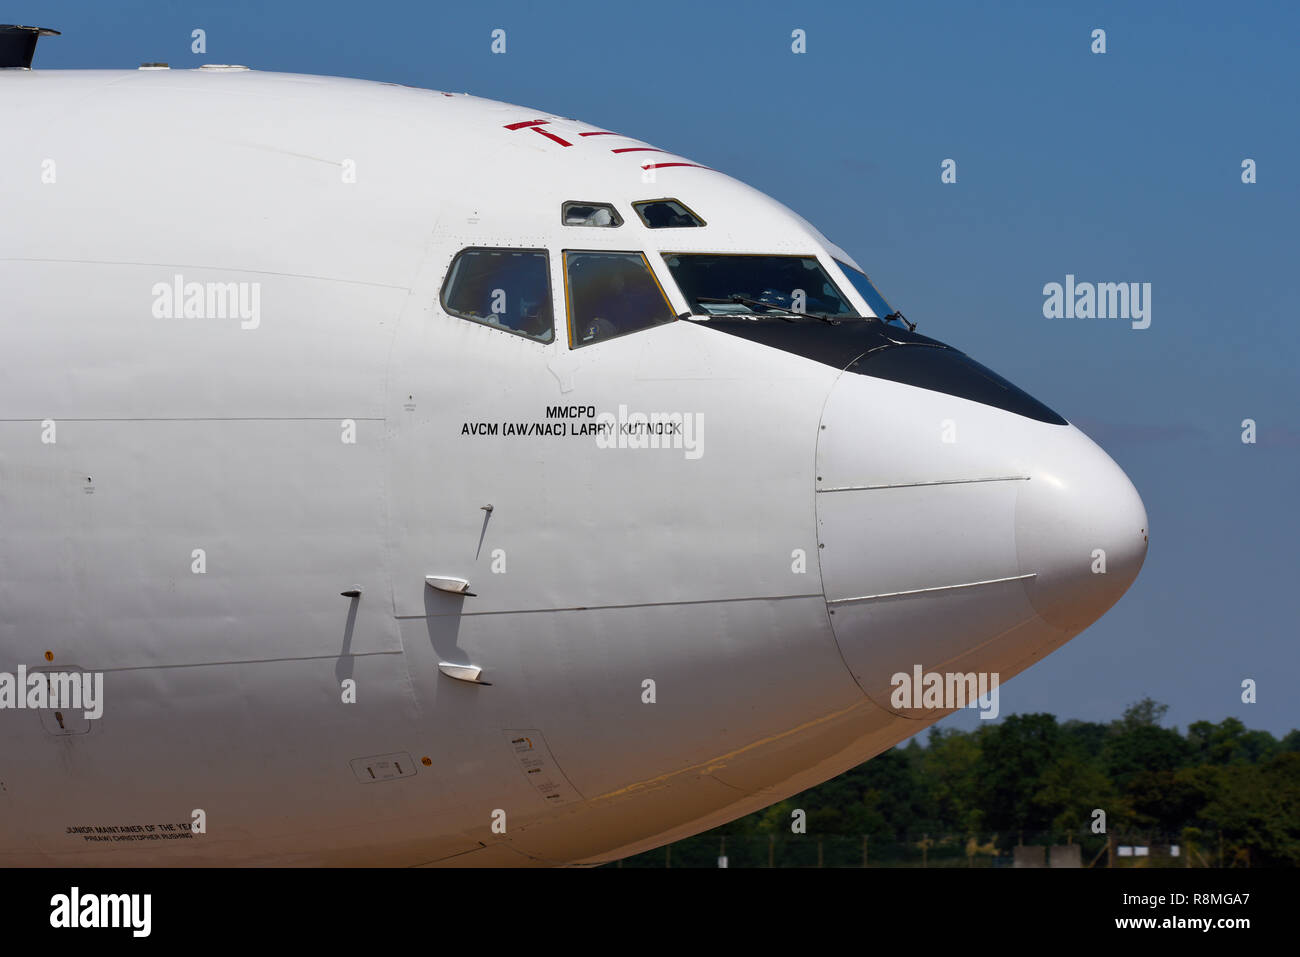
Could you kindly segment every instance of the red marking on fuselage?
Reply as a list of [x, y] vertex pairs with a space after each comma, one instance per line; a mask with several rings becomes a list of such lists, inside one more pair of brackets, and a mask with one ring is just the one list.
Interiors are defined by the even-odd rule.
[[556, 135], [541, 128], [541, 127], [551, 122], [545, 119], [524, 121], [508, 124], [503, 128], [511, 131], [528, 128], [539, 134], [544, 136], [561, 145], [567, 147], [572, 146], [571, 143]]
[[640, 167], [645, 170], [675, 167], [692, 167], [706, 169], [712, 169], [701, 164], [697, 164], [686, 162], [672, 162], [670, 163], [647, 164]]
[[565, 147], [572, 146], [572, 144], [558, 136], [543, 129], [539, 126], [535, 126], [531, 129], [537, 133], [546, 137], [556, 142]]
[[611, 131], [587, 131], [579, 133], [579, 136], [583, 137], [603, 135], [622, 135]]
[[646, 147], [633, 147], [629, 148], [620, 148], [611, 150], [611, 152], [616, 154], [634, 152], [665, 152], [664, 150], [656, 148]]

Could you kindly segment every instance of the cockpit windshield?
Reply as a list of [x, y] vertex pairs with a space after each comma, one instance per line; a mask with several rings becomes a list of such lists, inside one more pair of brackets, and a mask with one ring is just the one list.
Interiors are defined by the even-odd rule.
[[856, 318], [859, 314], [839, 290], [814, 256], [664, 253], [664, 259], [693, 313], [707, 315], [776, 315], [793, 319], [795, 313], [818, 317]]

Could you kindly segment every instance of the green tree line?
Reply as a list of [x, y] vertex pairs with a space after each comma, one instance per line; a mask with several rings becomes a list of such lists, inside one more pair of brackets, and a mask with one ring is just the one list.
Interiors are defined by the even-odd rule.
[[[1129, 707], [1113, 722], [1064, 721], [1045, 713], [1013, 715], [970, 731], [931, 727], [925, 747], [915, 737], [826, 783], [690, 840], [711, 855], [727, 836], [734, 847], [755, 844], [755, 839], [790, 840], [793, 811], [806, 813], [806, 840], [865, 838], [883, 845], [913, 845], [923, 836], [990, 841], [1004, 850], [1032, 833], [1038, 841], [1104, 849], [1107, 838], [1094, 830], [1095, 808], [1104, 810], [1107, 832], [1211, 849], [1202, 859], [1228, 852], [1227, 865], [1243, 857], [1252, 866], [1294, 866], [1300, 864], [1300, 731], [1294, 730], [1279, 740], [1267, 731], [1248, 730], [1238, 718], [1195, 722], [1183, 733], [1160, 724], [1168, 708], [1147, 698]], [[644, 854], [662, 863], [663, 851]]]

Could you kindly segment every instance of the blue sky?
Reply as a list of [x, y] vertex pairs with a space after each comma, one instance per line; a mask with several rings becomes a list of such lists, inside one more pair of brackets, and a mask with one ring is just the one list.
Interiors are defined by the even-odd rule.
[[[795, 209], [851, 253], [921, 331], [964, 349], [1087, 430], [1129, 473], [1146, 503], [1153, 535], [1146, 566], [1130, 592], [1100, 623], [1002, 690], [1002, 712], [1049, 710], [1065, 718], [1108, 720], [1143, 695], [1168, 703], [1171, 724], [1231, 716], [1278, 734], [1300, 725], [1300, 648], [1296, 627], [1300, 470], [1300, 336], [1295, 315], [1300, 193], [1291, 164], [1300, 151], [1294, 47], [1300, 8], [1293, 4], [1165, 2], [1044, 4], [743, 2], [365, 3], [161, 2], [19, 2], [6, 4], [4, 19], [63, 30], [39, 45], [37, 68], [129, 68], [151, 59], [182, 67], [229, 61], [265, 70], [353, 76], [470, 93], [540, 108], [636, 136], [739, 177]], [[1152, 283], [1152, 323], [1143, 331], [1116, 320], [1043, 318], [1043, 286], [1069, 273], [1084, 281]], [[1241, 680], [1258, 681], [1258, 704], [1240, 703]], [[1241, 443], [1242, 419], [1258, 421], [1258, 444]], [[492, 29], [506, 29], [507, 54], [489, 52]], [[194, 28], [207, 31], [207, 53], [189, 51]], [[807, 53], [791, 53], [791, 31], [806, 30]], [[1258, 183], [1240, 181], [1244, 158], [1256, 160]], [[957, 183], [940, 183], [940, 164], [957, 162]], [[1091, 53], [1091, 32], [1105, 29], [1107, 53]], [[978, 720], [967, 712], [947, 720], [967, 728]]]

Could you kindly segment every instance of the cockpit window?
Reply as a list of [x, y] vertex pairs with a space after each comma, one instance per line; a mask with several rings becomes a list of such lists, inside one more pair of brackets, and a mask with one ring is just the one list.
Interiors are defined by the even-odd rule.
[[707, 225], [701, 218], [683, 204], [675, 199], [661, 199], [636, 202], [631, 204], [646, 227], [651, 229], [693, 227], [700, 227]]
[[838, 260], [834, 260], [877, 317], [883, 318], [894, 313], [893, 309], [874, 285], [865, 273]]
[[488, 325], [541, 342], [552, 342], [554, 330], [548, 258], [546, 251], [538, 249], [468, 248], [458, 253], [451, 266], [443, 288], [441, 302], [445, 311], [451, 315]]
[[570, 345], [577, 347], [623, 335], [673, 320], [674, 315], [665, 295], [642, 253], [637, 252], [565, 251], [566, 298], [568, 302]]
[[664, 259], [694, 314], [733, 315], [739, 314], [780, 315], [804, 314], [827, 317], [858, 317], [855, 311], [814, 256], [664, 253]]
[[623, 220], [612, 204], [569, 201], [562, 204], [562, 223], [567, 226], [616, 227], [623, 225]]

